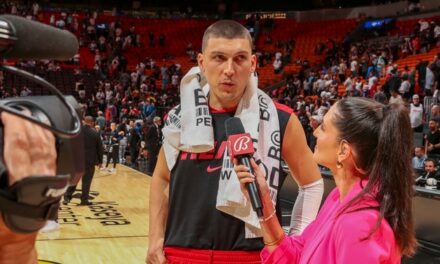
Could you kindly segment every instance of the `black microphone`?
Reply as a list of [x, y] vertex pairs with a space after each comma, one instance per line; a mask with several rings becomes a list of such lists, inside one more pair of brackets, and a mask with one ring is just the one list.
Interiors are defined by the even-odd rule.
[[[254, 171], [251, 165], [250, 159], [254, 153], [253, 142], [251, 137], [249, 133], [246, 133], [242, 123], [240, 119], [236, 117], [233, 117], [226, 120], [225, 124], [226, 134], [228, 138], [228, 150], [230, 151], [231, 159], [235, 157], [238, 160], [239, 164], [245, 165], [249, 170], [250, 173], [254, 175]], [[263, 207], [256, 182], [248, 183], [246, 186], [252, 206], [258, 217], [261, 218], [263, 215]]]
[[0, 15], [0, 57], [8, 59], [30, 59], [34, 60], [46, 59], [67, 60], [73, 57], [77, 52], [79, 47], [77, 38], [71, 33], [65, 30], [58, 29], [54, 27], [26, 19], [22, 17], [10, 15]]

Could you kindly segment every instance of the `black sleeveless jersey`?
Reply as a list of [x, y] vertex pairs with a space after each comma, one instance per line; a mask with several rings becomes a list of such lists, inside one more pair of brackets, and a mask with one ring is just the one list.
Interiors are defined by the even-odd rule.
[[[202, 249], [225, 250], [261, 250], [264, 245], [261, 238], [251, 239], [245, 239], [245, 224], [240, 220], [216, 209], [216, 200], [220, 174], [222, 165], [223, 154], [226, 149], [226, 140], [225, 121], [234, 115], [234, 113], [211, 111], [214, 130], [215, 148], [209, 152], [196, 154], [194, 153], [180, 152], [175, 165], [171, 172], [169, 195], [169, 209], [165, 237], [165, 246], [172, 246]], [[280, 126], [281, 138], [282, 140], [292, 110], [284, 105], [276, 104]], [[278, 188], [278, 192], [286, 176], [285, 172], [280, 168], [281, 175]], [[277, 207], [277, 212], [279, 219], [281, 210]]]

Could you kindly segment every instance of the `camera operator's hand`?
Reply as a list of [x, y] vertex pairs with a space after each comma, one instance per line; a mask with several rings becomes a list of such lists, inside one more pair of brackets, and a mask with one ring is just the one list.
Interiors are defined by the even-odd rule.
[[9, 173], [9, 181], [10, 185], [28, 176], [35, 175], [56, 175], [56, 159], [55, 138], [51, 132], [37, 125], [18, 117], [2, 111], [1, 117], [4, 127], [4, 161]]
[[[56, 158], [55, 139], [51, 132], [41, 127], [23, 119], [2, 111], [1, 118], [4, 128], [4, 138], [3, 155], [5, 164], [8, 170], [8, 177], [10, 185], [26, 177], [34, 175], [56, 175]], [[11, 231], [5, 226], [0, 216], [0, 263], [5, 264], [20, 263], [29, 264], [38, 262], [35, 247], [36, 232], [29, 234], [18, 234]]]

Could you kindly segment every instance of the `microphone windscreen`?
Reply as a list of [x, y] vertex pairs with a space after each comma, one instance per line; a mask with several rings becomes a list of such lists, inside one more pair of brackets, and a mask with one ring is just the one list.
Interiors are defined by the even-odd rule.
[[245, 133], [245, 130], [240, 118], [236, 117], [232, 117], [228, 119], [227, 119], [225, 123], [225, 129], [227, 137], [228, 137], [231, 135], [233, 135]]
[[14, 35], [17, 37], [17, 40], [11, 48], [1, 56], [5, 58], [22, 59], [36, 59], [34, 60], [44, 59], [67, 60], [73, 57], [78, 51], [79, 47], [77, 38], [71, 33], [65, 30], [58, 29], [54, 27], [20, 17], [11, 15], [1, 15], [0, 20], [8, 23], [13, 30]]

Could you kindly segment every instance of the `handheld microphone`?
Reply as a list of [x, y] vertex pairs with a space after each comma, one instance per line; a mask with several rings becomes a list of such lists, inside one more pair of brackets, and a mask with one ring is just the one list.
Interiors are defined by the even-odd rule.
[[[254, 152], [253, 143], [250, 134], [245, 132], [243, 125], [240, 119], [236, 117], [233, 117], [226, 120], [225, 124], [226, 134], [228, 138], [228, 150], [230, 151], [231, 159], [236, 158], [240, 164], [244, 165], [248, 168], [250, 173], [254, 175], [254, 171], [251, 165], [250, 159]], [[257, 214], [260, 219], [263, 215], [263, 207], [256, 182], [255, 181], [250, 183], [246, 184], [246, 186], [253, 209]]]
[[78, 41], [73, 34], [65, 30], [61, 30], [54, 27], [20, 17], [11, 15], [0, 15], [0, 57], [15, 59], [36, 59], [34, 60], [46, 59], [67, 60], [73, 57], [78, 52]]

